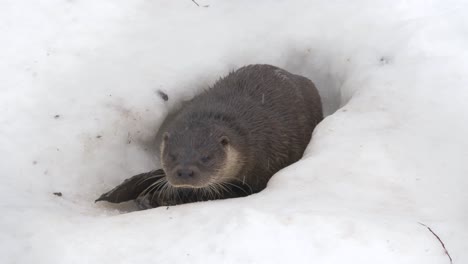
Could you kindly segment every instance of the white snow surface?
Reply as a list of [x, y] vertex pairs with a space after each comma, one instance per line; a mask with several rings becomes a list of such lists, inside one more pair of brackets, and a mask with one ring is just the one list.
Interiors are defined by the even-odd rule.
[[[0, 2], [0, 247], [1, 263], [408, 263], [451, 263], [440, 242], [422, 223], [430, 227], [444, 243], [455, 264], [468, 263], [468, 25], [466, 1], [396, 0], [327, 1], [323, 0], [253, 1], [199, 0], [200, 7], [190, 0], [127, 1], [119, 0], [5, 0]], [[278, 172], [262, 192], [248, 197], [137, 211], [132, 202], [118, 205], [93, 202], [98, 196], [132, 175], [159, 167], [151, 140], [168, 109], [182, 99], [189, 98], [231, 70], [253, 63], [272, 64], [312, 79], [320, 90], [327, 116], [317, 128], [302, 160]], [[155, 94], [159, 88], [170, 95], [166, 104]], [[61, 198], [52, 192], [63, 192]]]

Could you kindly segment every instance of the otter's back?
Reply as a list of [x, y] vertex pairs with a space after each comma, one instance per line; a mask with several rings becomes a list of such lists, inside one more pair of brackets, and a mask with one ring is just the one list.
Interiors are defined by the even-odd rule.
[[242, 133], [249, 148], [248, 155], [257, 162], [252, 171], [263, 174], [273, 174], [278, 170], [300, 159], [306, 147], [310, 140], [313, 129], [323, 118], [321, 102], [318, 92], [313, 83], [305, 77], [295, 75], [276, 67], [268, 65], [250, 65], [241, 68], [216, 82], [213, 86], [194, 98], [181, 108], [176, 117], [188, 120], [194, 116], [204, 116], [208, 118], [223, 118]]

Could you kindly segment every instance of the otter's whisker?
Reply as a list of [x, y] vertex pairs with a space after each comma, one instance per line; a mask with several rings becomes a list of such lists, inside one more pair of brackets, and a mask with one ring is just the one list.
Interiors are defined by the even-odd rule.
[[227, 193], [230, 193], [230, 191], [228, 187], [223, 183], [225, 182], [222, 182], [218, 183], [219, 188], [223, 191]]
[[156, 183], [146, 188], [146, 189], [139, 193], [138, 197], [142, 197], [145, 196], [151, 192], [158, 187], [160, 183]]
[[210, 200], [211, 198], [211, 188], [209, 184], [206, 188], [205, 186], [205, 189], [207, 193], [207, 200]]
[[209, 185], [209, 189], [210, 193], [209, 191], [211, 199], [215, 199], [215, 194], [213, 188], [213, 186], [211, 185]]
[[209, 200], [208, 195], [208, 191], [206, 187], [202, 189], [203, 191], [203, 195], [207, 201], [208, 198]]
[[163, 178], [158, 180], [149, 186], [140, 193], [139, 196], [142, 195], [144, 195], [154, 189], [154, 187], [160, 184], [161, 184], [161, 182], [165, 181], [165, 177]]
[[163, 198], [164, 198], [166, 194], [165, 194], [167, 190], [168, 186], [169, 183], [166, 181], [161, 188], [160, 192], [158, 194], [157, 199], [160, 200], [162, 194]]
[[156, 186], [149, 191], [148, 190], [148, 194], [150, 191], [154, 191], [151, 197], [151, 200], [149, 201], [153, 201], [154, 200], [154, 196], [157, 192], [158, 194], [158, 198], [160, 194], [162, 189], [164, 188], [164, 186], [167, 182], [168, 181], [164, 178], [158, 181]]
[[139, 185], [143, 183], [148, 180], [155, 179], [153, 178], [165, 177], [161, 175], [153, 175], [155, 176], [151, 176], [145, 179], [141, 179], [135, 184], [138, 185]]
[[223, 195], [221, 193], [222, 191], [220, 187], [220, 184], [219, 183], [215, 183], [213, 186], [213, 187], [215, 190], [217, 197], [215, 198], [219, 198]]
[[174, 193], [175, 195], [175, 189], [172, 185], [168, 184], [167, 200], [171, 201], [175, 196]]
[[174, 193], [177, 194], [178, 201], [182, 201], [183, 200], [180, 195], [181, 191], [178, 191], [180, 190], [176, 188], [172, 188], [173, 191], [172, 196], [175, 197]]
[[251, 194], [254, 193], [253, 190], [250, 185], [236, 178], [231, 178], [231, 180], [238, 181], [242, 183], [242, 185], [244, 185], [248, 187], [250, 191]]
[[[245, 189], [233, 183], [227, 182], [223, 182], [226, 184], [230, 186], [232, 186], [242, 191], [247, 195], [249, 194]], [[231, 191], [234, 192], [234, 190]]]
[[217, 194], [217, 190], [214, 183], [210, 184], [209, 186], [213, 193], [213, 199], [216, 199]]

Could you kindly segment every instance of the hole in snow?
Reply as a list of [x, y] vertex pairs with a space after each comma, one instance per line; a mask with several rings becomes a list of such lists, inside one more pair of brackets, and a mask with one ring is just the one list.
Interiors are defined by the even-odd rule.
[[324, 115], [325, 116], [331, 115], [333, 113], [345, 103], [342, 99], [341, 88], [344, 78], [341, 77], [342, 71], [334, 65], [341, 66], [349, 64], [351, 58], [346, 58], [341, 62], [337, 63], [331, 60], [331, 58], [324, 56], [323, 52], [315, 51], [310, 48], [295, 48], [285, 53], [283, 58], [284, 64], [276, 66], [282, 67], [292, 73], [304, 76], [311, 80], [317, 88], [321, 97]]
[[[302, 53], [302, 52], [296, 50], [292, 53], [289, 53], [283, 64], [279, 63], [269, 63], [286, 70], [294, 74], [305, 76], [311, 80], [316, 86], [321, 96], [324, 113], [325, 116], [329, 115], [336, 111], [342, 104], [341, 92], [342, 81], [331, 70], [332, 68], [329, 63], [317, 60], [308, 55], [309, 52]], [[149, 142], [147, 137], [146, 140], [140, 138], [141, 148], [145, 147], [150, 150], [147, 154], [151, 151], [151, 155], [154, 159], [157, 150], [155, 147], [154, 136]], [[160, 91], [159, 95], [164, 97], [157, 100], [166, 101], [166, 97], [174, 99], [168, 103], [175, 104], [179, 101], [181, 96], [175, 91], [174, 95], [169, 92], [162, 95]], [[124, 211], [130, 211], [137, 210], [136, 206], [133, 208], [124, 205]], [[104, 206], [108, 208], [116, 208], [115, 204], [105, 204]], [[152, 169], [160, 169], [159, 162], [155, 161], [155, 167]], [[137, 119], [141, 122], [153, 122], [156, 120], [145, 120]], [[165, 115], [161, 115], [159, 121], [163, 120]], [[343, 62], [345, 63], [349, 63], [349, 57]], [[240, 68], [246, 64], [242, 64], [234, 68]], [[194, 92], [183, 89], [185, 93]], [[124, 111], [125, 116], [128, 116], [128, 111]], [[141, 171], [133, 174], [143, 173], [145, 171]], [[133, 175], [129, 175], [125, 178], [129, 178]], [[135, 134], [137, 140], [139, 136]]]

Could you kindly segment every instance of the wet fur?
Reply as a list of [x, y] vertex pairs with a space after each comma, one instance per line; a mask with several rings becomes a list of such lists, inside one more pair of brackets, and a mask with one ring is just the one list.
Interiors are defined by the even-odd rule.
[[[200, 201], [238, 197], [258, 192], [265, 188], [270, 177], [279, 170], [299, 160], [310, 140], [314, 128], [323, 118], [322, 107], [320, 97], [313, 83], [305, 77], [299, 76], [270, 65], [250, 65], [241, 68], [220, 79], [211, 87], [189, 101], [184, 102], [165, 118], [156, 136], [156, 143], [160, 150], [159, 156], [164, 169], [167, 167], [162, 158], [165, 148], [172, 148], [164, 144], [163, 135], [167, 132], [178, 132], [192, 144], [183, 145], [183, 151], [195, 151], [193, 141], [202, 141], [211, 144], [219, 143], [216, 139], [220, 131], [229, 138], [229, 145], [223, 149], [225, 158], [212, 166], [214, 174], [221, 177], [210, 179], [208, 186], [201, 188], [177, 188], [168, 183], [167, 171], [159, 170], [134, 176], [115, 188], [101, 196], [97, 201], [121, 202], [134, 199], [142, 209]], [[197, 129], [201, 127], [212, 129], [215, 134]]]
[[[162, 134], [175, 126], [184, 127], [195, 127], [199, 124], [208, 124], [212, 126], [220, 126], [228, 130], [232, 145], [239, 154], [235, 159], [228, 159], [228, 163], [236, 163], [238, 173], [230, 178], [229, 183], [238, 184], [242, 187], [241, 193], [258, 192], [265, 188], [268, 181], [274, 173], [300, 159], [311, 138], [312, 132], [315, 127], [323, 118], [321, 102], [319, 95], [313, 83], [305, 77], [299, 76], [270, 65], [250, 65], [241, 68], [218, 80], [214, 85], [195, 97], [191, 100], [182, 104], [180, 108], [169, 114], [163, 123], [158, 134], [157, 142], [162, 143]], [[187, 133], [192, 133], [191, 137], [207, 137], [203, 134], [197, 135], [195, 131], [187, 130]], [[224, 164], [225, 169], [230, 166], [232, 170], [232, 164]], [[193, 200], [205, 199], [200, 197]]]

